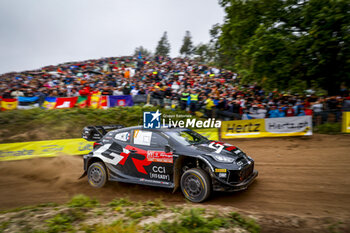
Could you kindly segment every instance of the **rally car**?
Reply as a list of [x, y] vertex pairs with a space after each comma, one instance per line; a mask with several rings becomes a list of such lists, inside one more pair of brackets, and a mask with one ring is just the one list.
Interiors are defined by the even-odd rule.
[[89, 154], [84, 156], [84, 175], [88, 175], [89, 184], [97, 188], [104, 186], [107, 181], [116, 181], [171, 188], [175, 191], [180, 186], [185, 197], [193, 202], [201, 202], [207, 199], [212, 191], [237, 191], [246, 189], [259, 174], [254, 168], [254, 161], [241, 150], [234, 146], [226, 143], [210, 140], [192, 130], [184, 128], [170, 128], [148, 129], [138, 126], [125, 128], [119, 125], [110, 126], [88, 126], [83, 129], [83, 138], [90, 141], [95, 141], [93, 149]]

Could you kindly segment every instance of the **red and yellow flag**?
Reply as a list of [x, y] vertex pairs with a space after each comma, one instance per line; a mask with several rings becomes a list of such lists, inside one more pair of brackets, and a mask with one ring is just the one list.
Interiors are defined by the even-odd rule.
[[2, 99], [1, 102], [1, 111], [11, 110], [16, 109], [18, 104], [18, 100], [14, 98], [12, 99]]

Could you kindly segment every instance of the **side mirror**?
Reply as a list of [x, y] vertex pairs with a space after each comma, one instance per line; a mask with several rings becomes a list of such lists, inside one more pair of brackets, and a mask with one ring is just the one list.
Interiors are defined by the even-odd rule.
[[165, 148], [165, 153], [175, 152], [174, 151], [169, 145], [168, 145], [166, 145]]

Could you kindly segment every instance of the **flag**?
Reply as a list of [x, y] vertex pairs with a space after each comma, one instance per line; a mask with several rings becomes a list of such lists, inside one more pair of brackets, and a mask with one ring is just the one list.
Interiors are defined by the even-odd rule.
[[88, 97], [86, 96], [79, 96], [77, 102], [78, 107], [81, 108], [86, 108], [88, 105]]
[[99, 108], [103, 109], [107, 109], [108, 107], [108, 97], [110, 96], [101, 96], [100, 100], [100, 104]]
[[54, 109], [55, 107], [57, 98], [55, 97], [46, 97], [43, 104], [43, 108], [48, 109]]
[[39, 107], [39, 103], [38, 102], [39, 98], [36, 96], [34, 97], [18, 97], [18, 104], [17, 108], [20, 109], [29, 109], [37, 107]]
[[3, 111], [7, 110], [11, 110], [16, 109], [18, 104], [18, 100], [14, 98], [12, 99], [2, 99], [1, 104], [1, 110]]
[[133, 102], [132, 97], [131, 95], [123, 95], [119, 96], [109, 96], [109, 107], [122, 106], [133, 106]]
[[73, 108], [76, 103], [78, 98], [76, 97], [58, 97], [56, 101], [56, 105], [55, 107], [56, 109], [69, 108]]
[[92, 108], [96, 109], [99, 108], [100, 104], [100, 97], [102, 96], [98, 95], [93, 95], [89, 96], [89, 107]]

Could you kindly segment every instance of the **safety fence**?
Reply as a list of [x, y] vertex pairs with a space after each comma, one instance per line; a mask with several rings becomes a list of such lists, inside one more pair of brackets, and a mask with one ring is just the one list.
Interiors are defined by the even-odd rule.
[[[221, 128], [209, 128], [195, 129], [195, 131], [208, 138], [208, 139], [218, 141], [221, 132], [221, 137], [227, 139], [231, 138], [254, 137], [279, 136], [312, 135], [312, 130], [311, 117], [291, 117], [289, 118], [257, 119], [258, 120], [226, 121], [222, 122]], [[80, 155], [89, 153], [92, 149], [93, 143], [82, 139], [65, 139], [61, 140], [39, 141], [28, 142], [10, 143], [0, 144], [0, 161], [11, 160], [17, 160], [38, 157], [48, 157], [60, 155]]]
[[[225, 139], [248, 138], [267, 137], [296, 136], [308, 136], [312, 135], [312, 116], [300, 116], [298, 117], [272, 118], [228, 121], [222, 121], [221, 128], [209, 128], [195, 129], [195, 131], [208, 138], [208, 139], [218, 141], [220, 138]], [[93, 148], [93, 143], [81, 138], [82, 139], [69, 139], [42, 141], [38, 141], [0, 144], [0, 161], [26, 159], [36, 157], [50, 157], [60, 155], [81, 155], [89, 153]], [[342, 126], [342, 132], [346, 133], [350, 133], [350, 112], [344, 112], [342, 117], [343, 121]]]

